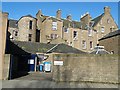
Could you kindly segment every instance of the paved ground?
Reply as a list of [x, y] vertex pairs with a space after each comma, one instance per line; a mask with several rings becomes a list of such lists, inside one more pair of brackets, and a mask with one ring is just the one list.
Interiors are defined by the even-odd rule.
[[93, 83], [77, 82], [56, 82], [52, 81], [51, 77], [52, 79], [52, 77], [51, 73], [43, 73], [40, 72], [36, 73], [30, 73], [29, 75], [22, 77], [11, 80], [6, 80], [2, 82], [2, 88], [118, 88], [118, 85], [116, 84], [111, 84], [97, 83]]

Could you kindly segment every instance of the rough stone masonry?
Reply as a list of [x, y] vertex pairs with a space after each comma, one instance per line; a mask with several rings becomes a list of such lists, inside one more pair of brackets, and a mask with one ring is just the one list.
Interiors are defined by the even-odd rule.
[[63, 60], [63, 65], [53, 65], [53, 80], [58, 81], [82, 81], [97, 82], [114, 83], [118, 83], [118, 55], [90, 55], [74, 54], [54, 54], [53, 56], [54, 60], [53, 62], [57, 60], [57, 61], [62, 60]]

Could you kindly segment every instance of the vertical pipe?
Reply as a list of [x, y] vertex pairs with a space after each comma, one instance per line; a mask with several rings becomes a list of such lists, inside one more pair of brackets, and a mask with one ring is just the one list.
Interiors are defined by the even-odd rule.
[[10, 66], [9, 71], [9, 75], [8, 79], [11, 80], [12, 78], [12, 60], [13, 62], [12, 58], [13, 60], [13, 55], [10, 55]]
[[36, 73], [36, 68], [37, 64], [36, 66], [37, 62], [37, 57], [35, 57], [35, 65], [34, 69]]

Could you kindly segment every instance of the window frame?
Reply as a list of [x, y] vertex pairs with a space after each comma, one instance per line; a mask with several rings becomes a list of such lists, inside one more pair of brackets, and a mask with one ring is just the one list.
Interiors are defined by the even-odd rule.
[[28, 34], [28, 41], [32, 41], [32, 34]]
[[57, 30], [57, 22], [52, 22], [52, 30], [55, 31]]
[[31, 19], [29, 22], [29, 29], [31, 30], [33, 27], [33, 21]]
[[64, 32], [67, 33], [68, 33], [69, 29], [68, 28], [64, 28]]
[[[77, 38], [78, 36], [78, 31], [73, 31], [73, 38]], [[74, 32], [76, 32], [76, 36], [75, 33]]]
[[87, 49], [87, 44], [86, 40], [82, 40], [82, 49]]
[[93, 41], [90, 41], [90, 49], [93, 49]]
[[[105, 31], [105, 26], [102, 26], [101, 28], [101, 32], [104, 33]], [[103, 30], [103, 28], [104, 28], [104, 29]]]
[[107, 24], [110, 24], [110, 18], [107, 19]]

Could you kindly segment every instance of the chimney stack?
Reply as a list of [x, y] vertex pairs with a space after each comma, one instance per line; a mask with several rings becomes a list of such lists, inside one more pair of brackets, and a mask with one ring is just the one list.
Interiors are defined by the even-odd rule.
[[106, 6], [105, 5], [104, 10], [105, 15], [106, 13], [110, 13], [110, 7]]
[[68, 15], [67, 18], [67, 20], [72, 20], [72, 16], [70, 15]]
[[61, 19], [61, 10], [59, 8], [56, 13], [56, 18]]
[[36, 15], [36, 17], [39, 16], [39, 18], [42, 14], [42, 11], [40, 10], [39, 9]]

